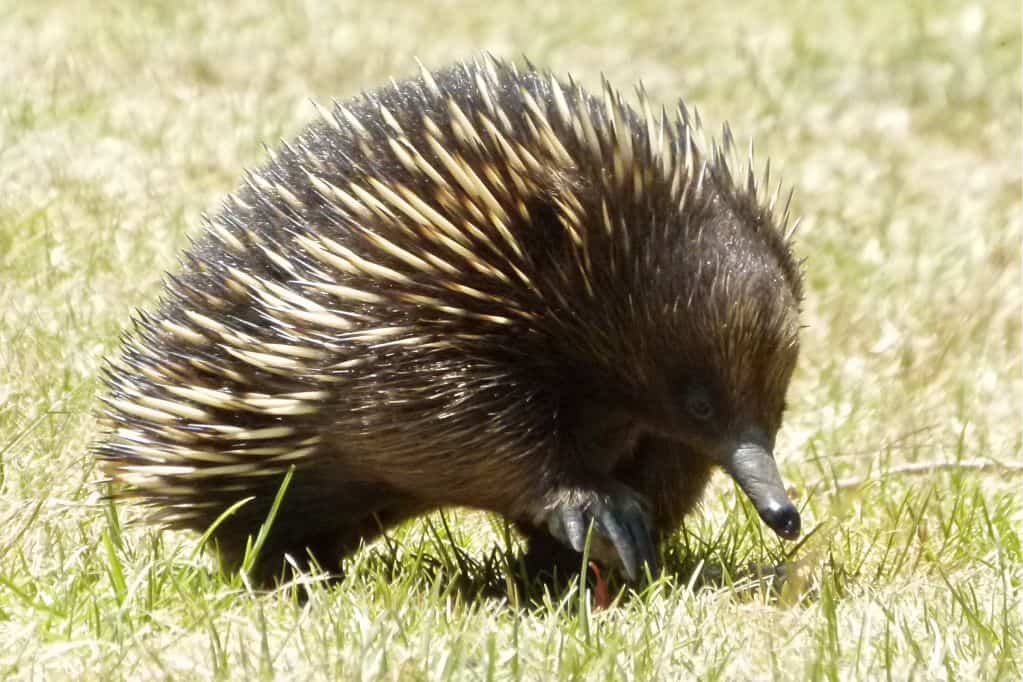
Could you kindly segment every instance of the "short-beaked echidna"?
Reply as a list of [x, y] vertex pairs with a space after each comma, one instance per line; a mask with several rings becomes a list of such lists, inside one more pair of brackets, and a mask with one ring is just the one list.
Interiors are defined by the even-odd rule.
[[692, 140], [699, 127], [682, 104], [673, 116], [630, 107], [612, 87], [593, 97], [574, 82], [488, 57], [420, 76], [336, 105], [243, 182], [188, 250], [154, 312], [142, 313], [107, 371], [102, 419], [107, 431], [96, 447], [104, 470], [123, 494], [140, 498], [172, 527], [204, 530], [237, 501], [247, 499], [213, 533], [223, 559], [235, 566], [268, 513], [286, 472], [295, 470], [262, 551], [258, 578], [278, 577], [286, 554], [301, 567], [311, 556], [332, 569], [346, 552], [395, 523], [449, 504], [497, 512], [514, 522], [536, 546], [561, 544], [580, 551], [592, 522], [595, 558], [622, 566], [630, 579], [657, 568], [655, 538], [676, 528], [699, 497], [714, 467], [723, 467], [749, 496], [763, 520], [783, 538], [797, 537], [801, 518], [785, 493], [772, 454], [797, 353], [801, 278], [784, 226], [753, 174], [729, 169], [730, 134], [704, 151]]

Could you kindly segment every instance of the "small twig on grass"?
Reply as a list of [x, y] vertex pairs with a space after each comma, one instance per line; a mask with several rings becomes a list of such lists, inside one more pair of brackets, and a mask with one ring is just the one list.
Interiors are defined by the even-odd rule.
[[967, 459], [955, 461], [933, 461], [909, 463], [891, 467], [883, 470], [880, 474], [839, 479], [819, 479], [806, 484], [806, 491], [812, 493], [827, 489], [838, 491], [859, 487], [867, 483], [880, 480], [881, 476], [887, 477], [894, 475], [917, 475], [935, 471], [958, 470], [971, 470], [975, 471], [994, 470], [1002, 473], [1017, 474], [1023, 474], [1023, 462], [1013, 463], [990, 459]]

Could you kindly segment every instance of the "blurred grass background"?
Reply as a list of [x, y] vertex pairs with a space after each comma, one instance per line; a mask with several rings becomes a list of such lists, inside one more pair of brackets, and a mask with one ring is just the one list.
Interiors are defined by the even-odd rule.
[[[601, 2], [575, 6], [529, 0], [484, 3], [0, 2], [0, 438], [0, 676], [27, 679], [275, 678], [403, 679], [862, 679], [1019, 678], [1023, 645], [1021, 350], [1021, 16], [1017, 2]], [[724, 119], [796, 187], [796, 214], [804, 216], [797, 249], [807, 260], [806, 334], [778, 452], [814, 535], [793, 554], [768, 535], [724, 478], [666, 552], [674, 575], [615, 610], [590, 614], [570, 592], [529, 609], [507, 607], [500, 527], [479, 514], [456, 514], [451, 527], [463, 555], [453, 556], [435, 518], [395, 533], [396, 549], [370, 548], [353, 558], [351, 577], [334, 589], [316, 585], [303, 605], [292, 591], [256, 598], [194, 551], [197, 538], [121, 524], [137, 513], [100, 505], [88, 452], [98, 368], [136, 307], [152, 301], [188, 236], [270, 146], [297, 133], [315, 114], [311, 102], [347, 97], [415, 72], [414, 56], [433, 68], [481, 51], [530, 60], [596, 88], [601, 72], [624, 91], [641, 79], [655, 102], [685, 97], [713, 131]], [[791, 578], [779, 594], [747, 567], [784, 561]], [[907, 466], [960, 461], [964, 464], [920, 475]]]

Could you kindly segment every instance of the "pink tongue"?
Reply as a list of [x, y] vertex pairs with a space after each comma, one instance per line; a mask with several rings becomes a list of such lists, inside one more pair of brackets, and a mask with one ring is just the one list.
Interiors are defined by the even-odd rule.
[[597, 564], [591, 561], [589, 564], [589, 570], [593, 573], [595, 580], [594, 591], [593, 595], [594, 605], [597, 609], [607, 609], [611, 607], [611, 602], [608, 583], [604, 578]]

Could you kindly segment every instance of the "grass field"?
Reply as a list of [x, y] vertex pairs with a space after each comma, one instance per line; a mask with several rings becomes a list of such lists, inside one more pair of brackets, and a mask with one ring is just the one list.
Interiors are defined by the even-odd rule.
[[[570, 12], [549, 1], [469, 3], [216, 3], [0, 2], [0, 425], [0, 679], [190, 679], [1019, 679], [1023, 672], [1023, 453], [1021, 355], [1021, 21], [1017, 3], [748, 2], [594, 3]], [[642, 79], [655, 101], [685, 96], [712, 128], [727, 118], [741, 141], [749, 135], [796, 189], [795, 209], [803, 218], [797, 250], [807, 261], [804, 349], [777, 451], [812, 535], [794, 551], [767, 532], [731, 482], [717, 478], [703, 506], [666, 548], [668, 577], [609, 611], [592, 611], [574, 589], [533, 603], [508, 587], [503, 526], [485, 515], [457, 512], [414, 523], [353, 557], [345, 583], [292, 588], [262, 596], [249, 593], [238, 576], [220, 575], [193, 538], [131, 524], [138, 510], [102, 504], [89, 455], [98, 370], [135, 308], [151, 301], [199, 221], [280, 138], [292, 136], [316, 115], [310, 100], [330, 101], [414, 72], [413, 56], [434, 67], [482, 50], [531, 60], [596, 86], [602, 71], [623, 90]], [[781, 563], [789, 578], [777, 585], [754, 567]]]

